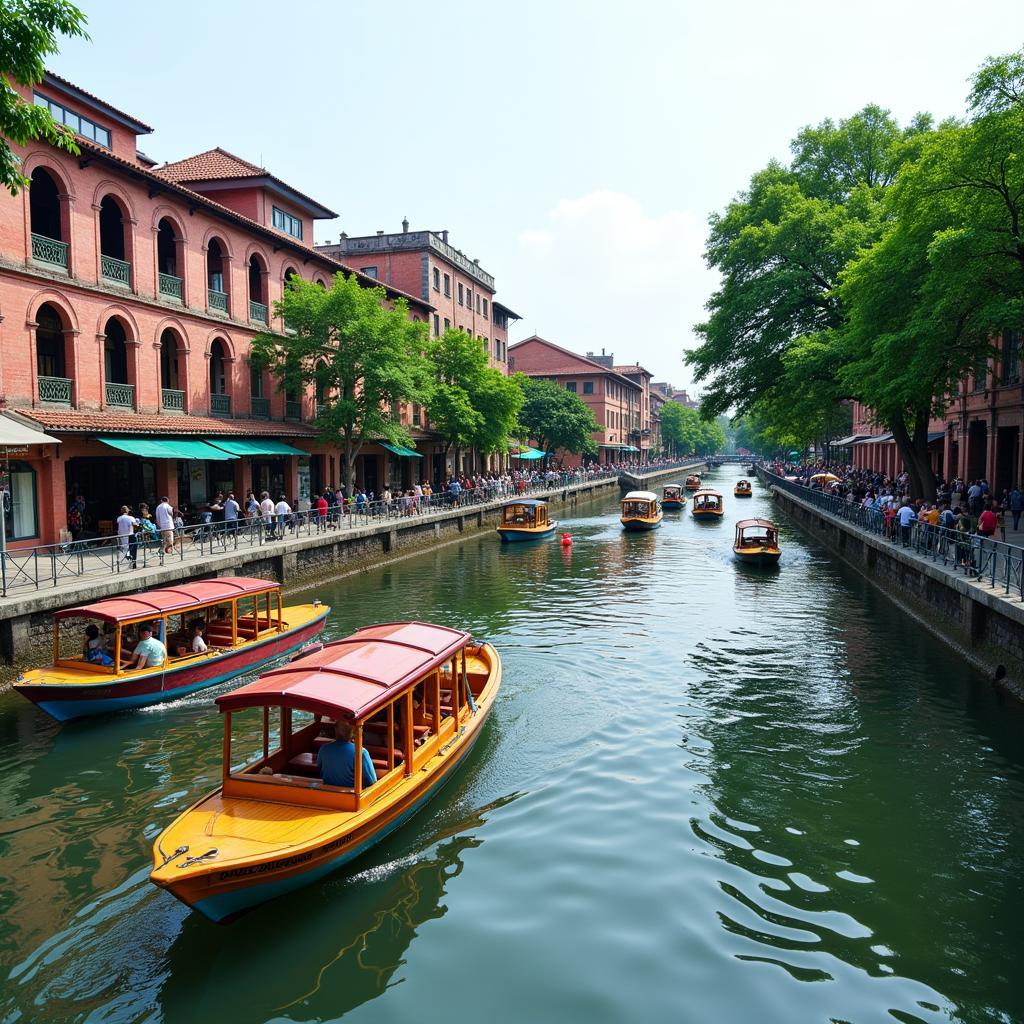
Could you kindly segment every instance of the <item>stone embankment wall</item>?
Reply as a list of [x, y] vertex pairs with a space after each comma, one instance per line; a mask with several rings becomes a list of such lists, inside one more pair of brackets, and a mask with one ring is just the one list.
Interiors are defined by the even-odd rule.
[[[1005, 666], [1006, 674], [1000, 685], [1020, 700], [1024, 700], [1024, 606], [1019, 600], [1005, 595], [1003, 591], [950, 570], [865, 531], [780, 488], [772, 488], [775, 502], [790, 518], [883, 591], [892, 601], [993, 679], [998, 666]], [[761, 483], [770, 484], [771, 478], [759, 471]]]

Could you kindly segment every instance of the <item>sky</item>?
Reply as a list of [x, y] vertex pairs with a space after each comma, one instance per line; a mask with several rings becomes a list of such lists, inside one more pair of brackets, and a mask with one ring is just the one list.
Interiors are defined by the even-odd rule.
[[904, 122], [919, 110], [962, 117], [969, 77], [986, 57], [1024, 47], [1024, 1], [990, 0], [981, 9], [939, 0], [846, 3], [724, 0], [685, 2], [391, 0], [382, 4], [319, 0], [146, 3], [81, 0], [92, 41], [66, 40], [48, 67], [154, 127], [139, 148], [162, 163], [218, 146], [257, 163], [340, 214], [317, 225], [316, 242], [385, 230], [449, 229], [451, 242], [497, 278], [497, 298], [523, 317], [510, 327], [510, 343], [536, 333], [578, 353], [606, 350], [620, 363], [640, 362], [658, 379], [689, 387], [693, 376], [682, 360], [718, 279], [702, 261], [708, 216], [724, 207], [771, 158], [787, 159], [789, 141], [804, 125], [845, 117], [876, 101]]

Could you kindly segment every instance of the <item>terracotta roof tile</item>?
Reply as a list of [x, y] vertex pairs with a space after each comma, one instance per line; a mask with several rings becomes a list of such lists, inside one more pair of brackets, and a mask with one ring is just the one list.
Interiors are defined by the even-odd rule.
[[194, 182], [230, 178], [261, 177], [268, 176], [267, 170], [230, 153], [219, 147], [212, 149], [178, 161], [165, 164], [155, 172], [175, 182]]
[[226, 419], [198, 416], [174, 416], [150, 414], [120, 414], [58, 409], [12, 409], [11, 411], [34, 421], [51, 430], [81, 433], [124, 434], [157, 434], [187, 436], [247, 436], [313, 438], [317, 436], [314, 429], [303, 424], [243, 419]]

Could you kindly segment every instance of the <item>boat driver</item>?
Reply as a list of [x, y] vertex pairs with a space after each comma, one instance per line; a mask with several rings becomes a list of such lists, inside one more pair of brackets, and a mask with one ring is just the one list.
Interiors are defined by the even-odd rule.
[[[352, 739], [353, 731], [351, 723], [340, 718], [335, 724], [335, 741], [320, 747], [317, 753], [317, 766], [323, 780], [326, 784], [347, 788], [354, 787], [355, 773], [355, 745]], [[362, 751], [362, 787], [366, 788], [377, 781], [375, 769], [368, 750], [364, 747]]]

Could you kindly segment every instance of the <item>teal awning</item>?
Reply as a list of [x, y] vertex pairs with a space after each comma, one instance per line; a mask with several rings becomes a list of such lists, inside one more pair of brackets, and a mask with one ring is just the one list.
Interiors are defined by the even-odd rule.
[[163, 438], [121, 438], [99, 437], [100, 442], [123, 452], [145, 458], [196, 460], [227, 460], [237, 458], [236, 455], [212, 446], [201, 440], [169, 439]]
[[517, 453], [513, 453], [510, 457], [526, 460], [535, 460], [544, 458], [544, 452], [529, 446]]
[[206, 439], [206, 443], [230, 453], [235, 456], [308, 456], [309, 453], [272, 439], [259, 439], [214, 438]]
[[630, 445], [626, 445], [622, 447], [624, 451], [633, 452], [637, 452], [641, 450], [634, 446]]
[[421, 453], [403, 446], [389, 444], [391, 443], [381, 442], [382, 447], [396, 455], [401, 456], [422, 458]]

